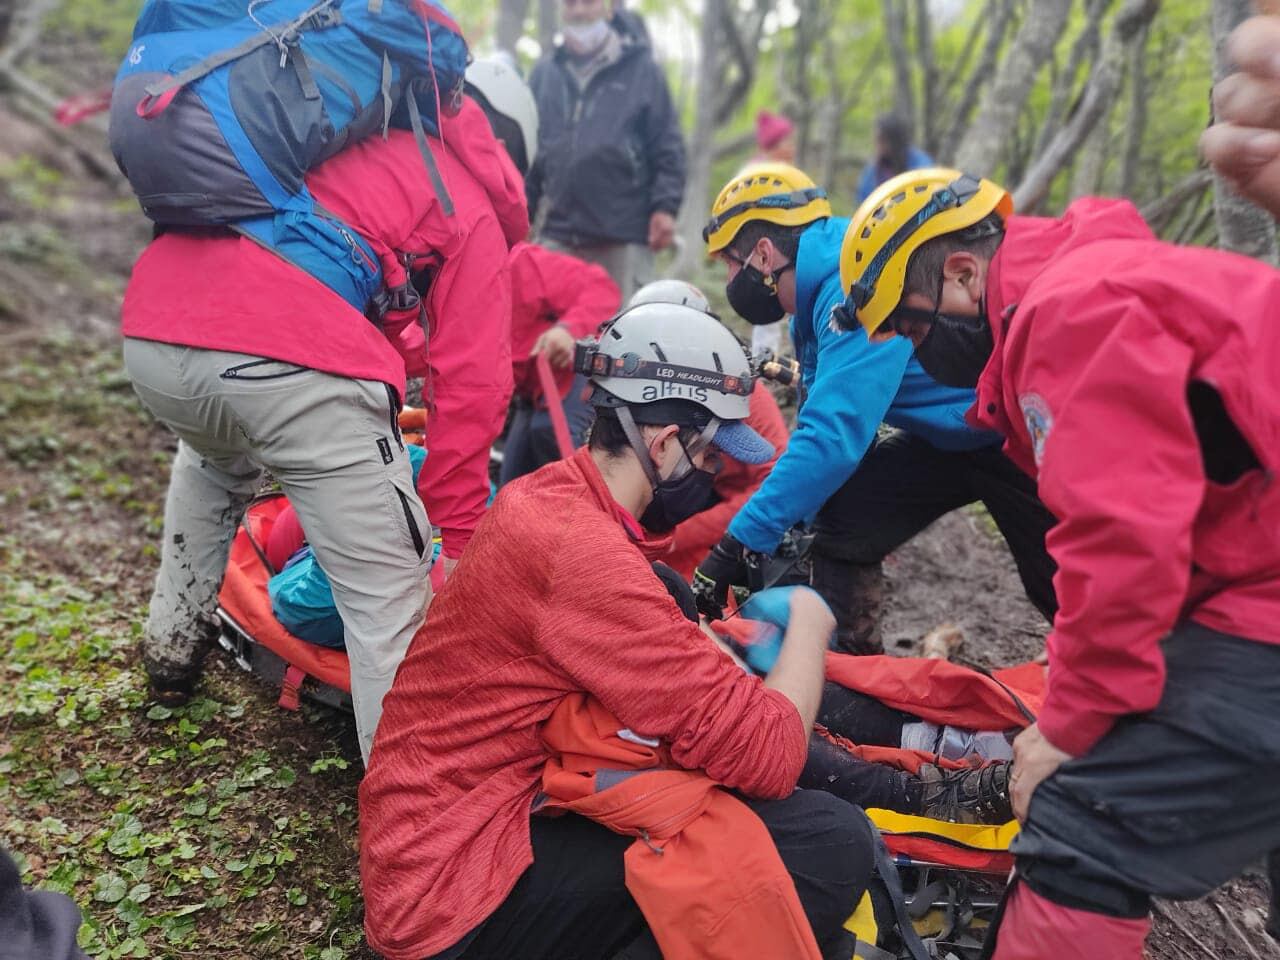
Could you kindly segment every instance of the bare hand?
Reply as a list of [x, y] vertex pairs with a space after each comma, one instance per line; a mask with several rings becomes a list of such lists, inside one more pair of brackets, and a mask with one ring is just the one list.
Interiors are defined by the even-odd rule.
[[1033, 724], [1022, 732], [1013, 742], [1013, 774], [1010, 780], [1010, 792], [1013, 811], [1019, 822], [1025, 822], [1031, 798], [1037, 786], [1067, 761], [1074, 758], [1051, 743], [1039, 732], [1038, 725]]
[[574, 340], [571, 334], [565, 329], [557, 325], [551, 327], [542, 333], [535, 342], [530, 352], [530, 357], [545, 352], [550, 365], [555, 368], [564, 368], [569, 366], [572, 362], [574, 350]]
[[1240, 71], [1223, 79], [1214, 88], [1214, 113], [1218, 122], [1201, 135], [1200, 147], [1206, 159], [1238, 192], [1280, 217], [1280, 16], [1258, 16], [1241, 23], [1228, 38], [1227, 55]]
[[444, 576], [446, 580], [452, 575], [458, 564], [460, 558], [452, 558], [442, 556], [443, 568]]
[[792, 593], [789, 603], [790, 624], [800, 624], [828, 642], [836, 624], [835, 618], [826, 602], [813, 590], [807, 587], [797, 587]]
[[670, 246], [674, 240], [676, 224], [675, 218], [671, 214], [664, 211], [655, 211], [650, 217], [648, 236], [648, 246], [655, 251], [662, 250]]

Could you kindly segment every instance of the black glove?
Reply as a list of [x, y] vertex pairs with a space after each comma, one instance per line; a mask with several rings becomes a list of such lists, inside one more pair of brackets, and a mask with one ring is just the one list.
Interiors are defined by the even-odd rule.
[[744, 546], [732, 536], [726, 534], [693, 573], [692, 586], [699, 612], [710, 619], [722, 619], [729, 588], [733, 585], [745, 583], [748, 572]]

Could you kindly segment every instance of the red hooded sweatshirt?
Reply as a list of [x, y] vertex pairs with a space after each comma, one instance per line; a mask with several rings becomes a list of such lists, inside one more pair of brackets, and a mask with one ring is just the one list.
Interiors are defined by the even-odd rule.
[[429, 142], [457, 211], [451, 218], [442, 213], [413, 134], [394, 130], [385, 141], [376, 135], [348, 148], [310, 173], [306, 180], [318, 203], [357, 230], [377, 252], [389, 287], [399, 285], [407, 277], [398, 255], [405, 253], [440, 262], [425, 301], [431, 330], [429, 352], [416, 317], [389, 315], [382, 331], [320, 282], [249, 240], [230, 234], [166, 232], [147, 247], [136, 264], [123, 301], [123, 335], [201, 348], [242, 352], [295, 363], [345, 377], [382, 381], [403, 397], [406, 375], [427, 375], [435, 407], [427, 428], [428, 461], [419, 477], [419, 488], [431, 521], [443, 530], [445, 556], [459, 557], [482, 514], [488, 497], [488, 451], [502, 424], [510, 392], [508, 249], [528, 232], [521, 179], [478, 106], [468, 99], [460, 113], [444, 123], [443, 139]]
[[[562, 326], [575, 340], [594, 334], [599, 326], [619, 311], [621, 293], [603, 267], [529, 243], [519, 243], [512, 249], [508, 262], [512, 294], [512, 362], [515, 394], [530, 400], [536, 400], [542, 393], [530, 352], [538, 337], [553, 325]], [[556, 371], [562, 397], [573, 383], [572, 369]]]
[[360, 788], [361, 871], [366, 903], [365, 928], [371, 946], [391, 960], [417, 960], [452, 945], [494, 911], [532, 860], [529, 816], [550, 754], [542, 736], [544, 725], [567, 695], [587, 692], [630, 730], [663, 741], [675, 763], [753, 797], [789, 796], [806, 759], [807, 734], [791, 701], [742, 670], [681, 613], [631, 537], [636, 524], [614, 501], [587, 448], [505, 486], [484, 518], [466, 555], [429, 610], [427, 621], [414, 638], [385, 701], [370, 765]]
[[[1274, 482], [1280, 451], [1280, 274], [1260, 262], [1227, 253], [1158, 242], [1129, 202], [1088, 198], [1072, 204], [1062, 219], [1013, 217], [989, 273], [986, 302], [996, 338], [995, 353], [983, 373], [971, 419], [1004, 434], [1008, 456], [1038, 479], [1040, 498], [1059, 520], [1046, 539], [1059, 568], [1054, 582], [1059, 608], [1048, 643], [1051, 669], [1039, 726], [1050, 742], [1074, 755], [1085, 753], [1122, 715], [1152, 710], [1161, 697], [1166, 669], [1159, 644], [1177, 623], [1188, 618], [1212, 629], [1268, 643], [1280, 643], [1280, 486]], [[1216, 389], [1230, 418], [1261, 464], [1226, 486], [1209, 480], [1187, 397], [1193, 382]]]

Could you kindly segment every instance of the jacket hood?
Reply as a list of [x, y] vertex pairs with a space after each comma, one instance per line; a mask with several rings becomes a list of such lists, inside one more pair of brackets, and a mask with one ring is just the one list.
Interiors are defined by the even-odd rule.
[[1007, 224], [1005, 237], [992, 261], [986, 289], [988, 310], [998, 342], [1002, 334], [1005, 315], [1009, 307], [1016, 304], [1035, 277], [1062, 255], [1087, 244], [1103, 240], [1155, 240], [1154, 235], [1133, 204], [1126, 200], [1087, 197], [1073, 202], [1061, 218], [1011, 216]]
[[485, 191], [499, 219], [508, 248], [526, 239], [530, 225], [523, 179], [501, 142], [494, 135], [482, 108], [468, 96], [457, 115], [444, 121], [441, 134], [444, 143], [459, 159]]
[[850, 219], [842, 217], [828, 217], [814, 222], [802, 233], [796, 259], [796, 270], [797, 316], [810, 316], [819, 291], [827, 279], [833, 274], [838, 274], [841, 246]]
[[1009, 424], [999, 402], [1003, 372], [1003, 344], [1008, 323], [1012, 322], [1018, 303], [1034, 280], [1063, 255], [1091, 243], [1107, 240], [1156, 240], [1155, 236], [1132, 203], [1126, 200], [1086, 197], [1072, 203], [1060, 219], [1012, 215], [1007, 222], [1005, 236], [990, 265], [986, 288], [986, 306], [994, 343], [992, 357], [983, 371], [977, 389], [977, 402], [967, 418], [972, 425], [1008, 434]]

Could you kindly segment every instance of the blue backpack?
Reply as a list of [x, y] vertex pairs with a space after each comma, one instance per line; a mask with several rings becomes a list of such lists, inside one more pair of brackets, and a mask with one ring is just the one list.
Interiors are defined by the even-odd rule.
[[382, 272], [374, 252], [352, 228], [318, 206], [303, 181], [306, 172], [347, 145], [394, 125], [415, 131], [429, 177], [447, 215], [454, 211], [425, 138], [438, 130], [438, 115], [459, 105], [468, 51], [455, 22], [436, 0], [146, 0], [135, 26], [132, 44], [118, 72], [112, 94], [110, 141], [113, 154], [149, 218], [163, 226], [230, 225], [322, 281], [364, 312], [382, 293]]

